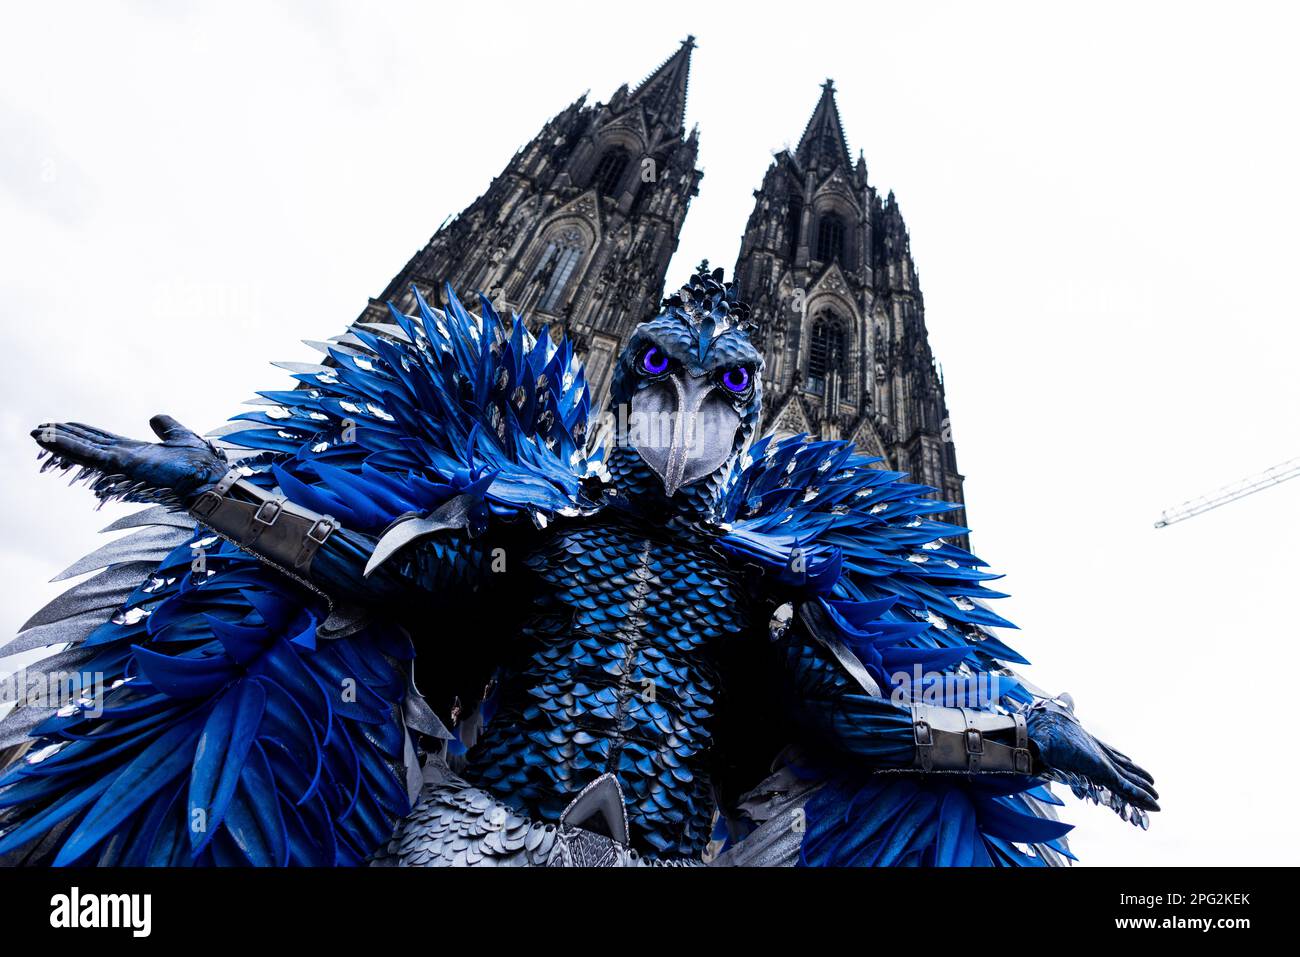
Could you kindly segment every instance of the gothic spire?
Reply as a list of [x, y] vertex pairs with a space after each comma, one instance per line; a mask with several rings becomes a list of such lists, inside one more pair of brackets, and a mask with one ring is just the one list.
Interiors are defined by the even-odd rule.
[[796, 157], [804, 167], [815, 165], [832, 167], [841, 164], [847, 167], [851, 165], [848, 148], [834, 96], [835, 92], [833, 81], [829, 77], [822, 86], [822, 95], [807, 125], [796, 150]]
[[646, 111], [647, 120], [652, 124], [658, 120], [669, 130], [675, 133], [683, 129], [691, 54], [695, 46], [695, 37], [689, 36], [681, 42], [680, 48], [639, 84], [631, 93], [628, 101], [629, 105], [639, 103]]

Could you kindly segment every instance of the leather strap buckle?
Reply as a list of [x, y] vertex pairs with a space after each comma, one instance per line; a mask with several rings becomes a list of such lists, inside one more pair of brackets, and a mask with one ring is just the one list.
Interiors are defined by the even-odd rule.
[[919, 746], [931, 746], [933, 742], [930, 724], [923, 720], [919, 720], [914, 723], [915, 743]]
[[916, 765], [923, 770], [928, 771], [933, 767], [934, 732], [931, 724], [927, 719], [925, 706], [918, 703], [913, 703], [912, 708], [914, 743], [916, 748]]
[[201, 518], [206, 518], [212, 515], [225, 499], [214, 490], [210, 489], [201, 493], [191, 506], [190, 511]]
[[307, 532], [306, 537], [318, 546], [323, 544], [337, 527], [337, 524], [331, 516], [324, 516], [313, 525]]
[[1013, 768], [1016, 773], [1027, 775], [1032, 774], [1032, 760], [1030, 751], [1024, 748], [1017, 748], [1012, 751]]
[[277, 519], [283, 510], [284, 499], [274, 498], [263, 502], [253, 514], [253, 521], [269, 527], [274, 525]]
[[303, 568], [311, 561], [319, 547], [324, 544], [337, 526], [336, 521], [330, 516], [323, 516], [317, 520], [306, 532], [294, 561], [294, 568]]

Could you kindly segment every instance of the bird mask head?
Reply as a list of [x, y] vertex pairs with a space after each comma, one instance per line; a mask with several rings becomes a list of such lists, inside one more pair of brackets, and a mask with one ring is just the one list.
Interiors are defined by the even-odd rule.
[[626, 442], [658, 476], [669, 499], [679, 490], [723, 470], [747, 443], [757, 425], [761, 408], [763, 359], [748, 337], [748, 307], [737, 301], [734, 286], [724, 283], [721, 268], [709, 273], [705, 262], [689, 284], [665, 300], [662, 314], [636, 327], [619, 359], [611, 386], [611, 401], [616, 409], [627, 408]]

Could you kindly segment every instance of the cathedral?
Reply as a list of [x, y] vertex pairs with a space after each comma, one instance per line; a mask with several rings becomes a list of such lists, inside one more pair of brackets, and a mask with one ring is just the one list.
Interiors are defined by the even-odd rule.
[[[768, 399], [764, 430], [847, 439], [955, 503], [963, 503], [963, 478], [957, 468], [942, 380], [928, 343], [923, 300], [902, 214], [892, 191], [882, 198], [869, 181], [864, 157], [851, 158], [831, 83], [828, 79], [796, 148], [778, 153], [764, 177], [743, 235], [734, 276], [758, 326], [753, 337], [765, 355]], [[595, 407], [603, 402], [615, 359], [631, 329], [658, 311], [668, 269], [692, 197], [699, 191], [698, 133], [684, 124], [693, 39], [689, 36], [671, 56], [635, 87], [621, 86], [605, 104], [580, 98], [549, 121], [465, 211], [442, 226], [363, 312], [362, 321], [384, 321], [390, 300], [409, 313], [415, 311], [412, 285], [431, 303], [441, 302], [443, 281], [460, 291], [482, 291], [503, 315], [517, 310], [536, 324], [563, 328], [584, 356]], [[945, 517], [964, 525], [964, 510]]]

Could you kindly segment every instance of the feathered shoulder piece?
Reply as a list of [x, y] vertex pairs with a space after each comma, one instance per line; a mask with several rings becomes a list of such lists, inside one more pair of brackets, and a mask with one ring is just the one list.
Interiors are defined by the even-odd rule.
[[898, 674], [921, 664], [923, 671], [1000, 671], [1006, 680], [999, 683], [1007, 704], [1028, 698], [1019, 681], [1006, 672], [1004, 662], [1027, 662], [985, 628], [1015, 626], [989, 609], [983, 599], [1006, 597], [983, 584], [997, 578], [978, 557], [946, 540], [966, 534], [969, 530], [933, 517], [961, 506], [928, 497], [935, 489], [905, 481], [904, 474], [879, 468], [880, 459], [858, 454], [850, 441], [815, 441], [803, 435], [778, 440], [769, 435], [752, 445], [719, 498], [715, 519], [723, 530], [722, 547], [767, 569], [772, 579], [823, 605], [845, 640], [857, 653], [883, 691]]
[[[795, 629], [793, 605], [816, 606], [820, 640], [848, 650], [864, 669], [855, 676], [871, 695], [944, 706], [1006, 712], [1021, 710], [1043, 695], [1009, 667], [1029, 663], [988, 629], [1015, 626], [990, 610], [984, 600], [1006, 597], [985, 584], [996, 577], [977, 556], [949, 541], [969, 530], [936, 518], [960, 506], [929, 497], [935, 489], [905, 481], [904, 474], [880, 468], [880, 459], [857, 454], [852, 443], [795, 438], [761, 439], [740, 462], [716, 505], [721, 545], [745, 563], [763, 567], [775, 593], [791, 603], [785, 622]], [[807, 829], [800, 853], [802, 863], [835, 866], [895, 864], [981, 864], [1043, 866], [1074, 858], [1064, 837], [1070, 826], [1057, 820], [1055, 807], [1062, 802], [1038, 779], [942, 776], [916, 781], [905, 776], [873, 775], [845, 763], [807, 773], [827, 782], [806, 805]], [[1098, 800], [1085, 784], [1074, 793]]]
[[296, 390], [259, 392], [261, 409], [238, 416], [220, 432], [224, 444], [252, 451], [253, 471], [280, 486], [290, 499], [330, 515], [357, 531], [377, 532], [402, 514], [429, 512], [455, 495], [468, 493], [480, 501], [472, 513], [471, 531], [480, 530], [492, 516], [528, 516], [541, 525], [556, 513], [570, 513], [591, 506], [581, 498], [581, 480], [599, 465], [599, 453], [587, 452], [590, 398], [582, 367], [567, 337], [554, 342], [546, 328], [532, 336], [518, 314], [506, 323], [484, 297], [478, 316], [465, 308], [448, 285], [446, 309], [431, 308], [415, 289], [417, 316], [406, 316], [389, 303], [390, 323], [358, 323], [328, 343], [309, 343], [327, 354], [326, 364], [278, 363], [302, 383]]
[[[0, 719], [0, 749], [30, 743], [24, 758], [0, 776], [0, 863], [175, 865], [200, 864], [359, 864], [388, 838], [422, 786], [415, 741], [450, 737], [412, 685], [413, 642], [407, 632], [385, 621], [360, 620], [359, 630], [331, 631], [324, 597], [200, 527], [185, 512], [160, 504], [109, 527], [140, 529], [76, 562], [61, 578], [99, 571], [40, 610], [1, 652], [53, 653], [28, 671], [22, 705]], [[586, 474], [587, 387], [568, 341], [530, 335], [519, 318], [504, 324], [486, 301], [479, 317], [468, 313], [449, 291], [447, 310], [434, 310], [419, 298], [416, 318], [392, 310], [392, 323], [358, 325], [321, 348], [330, 357], [325, 365], [285, 364], [302, 386], [261, 395], [260, 406], [223, 429], [224, 444], [247, 451], [246, 477], [361, 532], [376, 533], [407, 512], [423, 513], [460, 494], [476, 497], [476, 522], [527, 515], [540, 524], [552, 513], [583, 507], [578, 481]]]

